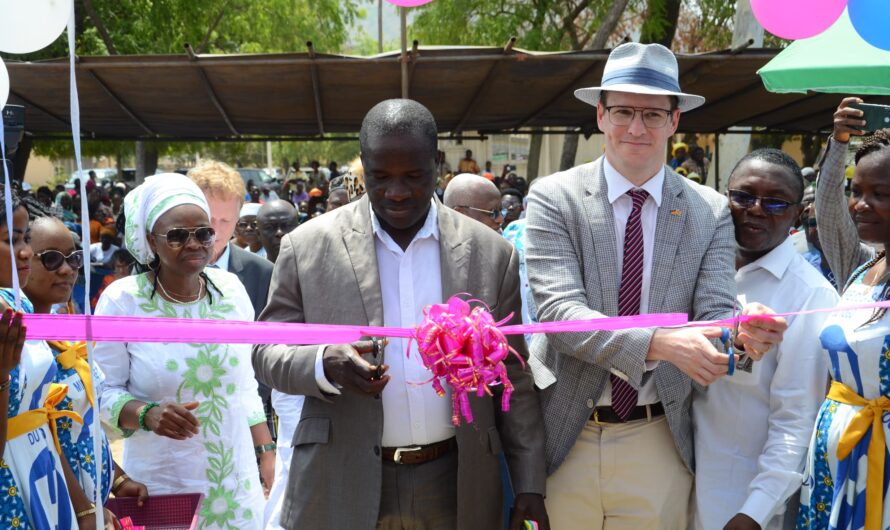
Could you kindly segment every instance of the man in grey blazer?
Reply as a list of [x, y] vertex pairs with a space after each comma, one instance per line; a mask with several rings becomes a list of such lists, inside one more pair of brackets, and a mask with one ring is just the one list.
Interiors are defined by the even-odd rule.
[[[382, 354], [367, 341], [351, 344], [313, 346], [283, 345], [256, 346], [253, 359], [258, 378], [281, 392], [306, 396], [293, 441], [293, 457], [280, 522], [282, 527], [339, 530], [452, 529], [470, 530], [503, 528], [499, 455], [504, 452], [516, 495], [510, 526], [517, 530], [525, 519], [536, 520], [549, 530], [543, 497], [545, 481], [543, 420], [531, 373], [513, 356], [506, 361], [514, 389], [508, 413], [500, 410], [501, 387], [493, 388], [494, 396], [470, 397], [474, 421], [453, 426], [451, 400], [435, 394], [428, 382], [430, 374], [420, 363], [416, 350], [406, 339], [390, 338]], [[424, 106], [409, 100], [387, 100], [371, 109], [363, 122], [360, 138], [367, 193], [362, 199], [301, 225], [283, 239], [274, 271], [269, 303], [259, 319], [264, 321], [409, 327], [419, 324], [425, 306], [465, 292], [488, 305], [496, 319], [519, 316], [518, 257], [511, 245], [485, 226], [442, 206], [434, 199], [437, 134], [434, 118]], [[510, 344], [523, 358], [527, 354], [522, 337], [511, 337]]]
[[[677, 61], [668, 48], [630, 43], [613, 49], [604, 71], [602, 87], [579, 89], [575, 96], [597, 108], [597, 124], [605, 136], [605, 155], [598, 160], [543, 179], [532, 188], [527, 209], [527, 271], [540, 322], [668, 312], [685, 313], [697, 321], [730, 317], [735, 299], [733, 227], [726, 200], [714, 191], [686, 180], [665, 166], [665, 146], [678, 127], [680, 113], [703, 104], [704, 98], [681, 93], [677, 79]], [[681, 328], [539, 335], [532, 339], [530, 361], [541, 396], [545, 420], [547, 465], [549, 474], [547, 506], [554, 529], [685, 529], [692, 482], [693, 450], [690, 416], [692, 380], [704, 386], [727, 373], [728, 357], [709, 340], [720, 336], [720, 328]], [[744, 324], [738, 336], [739, 344], [756, 358], [782, 337], [783, 321], [773, 319]], [[770, 313], [765, 307], [746, 307], [749, 314]]]

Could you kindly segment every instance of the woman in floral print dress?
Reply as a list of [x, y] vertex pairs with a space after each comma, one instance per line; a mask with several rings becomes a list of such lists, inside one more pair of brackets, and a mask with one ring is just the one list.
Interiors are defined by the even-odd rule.
[[[251, 345], [204, 344], [98, 343], [94, 353], [106, 377], [101, 404], [108, 421], [125, 435], [123, 466], [134, 479], [144, 483], [152, 494], [203, 493], [205, 497], [199, 516], [199, 529], [252, 529], [261, 527], [264, 498], [256, 463], [255, 446], [264, 446], [271, 442], [250, 359]], [[97, 306], [96, 315], [234, 320], [253, 320], [253, 309], [245, 289], [236, 276], [222, 270], [206, 268], [214, 238], [204, 194], [188, 178], [174, 173], [153, 176], [126, 196], [126, 246], [139, 262], [150, 267], [149, 272], [117, 280], [104, 291]], [[264, 481], [271, 486], [275, 453], [268, 452], [261, 461]]]

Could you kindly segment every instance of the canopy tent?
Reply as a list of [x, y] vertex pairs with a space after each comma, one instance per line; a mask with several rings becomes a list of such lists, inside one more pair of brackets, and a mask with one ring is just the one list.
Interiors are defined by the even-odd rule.
[[[886, 103], [890, 94], [890, 51], [880, 49], [867, 42], [855, 29], [845, 7], [839, 18], [826, 30], [812, 37], [794, 41], [757, 72], [762, 79], [765, 89], [772, 93], [783, 94], [826, 94], [821, 96], [798, 96], [801, 103], [831, 97], [837, 105], [841, 97], [836, 94], [866, 96], [873, 102]], [[818, 119], [828, 115], [823, 113]]]
[[890, 95], [890, 51], [881, 50], [867, 43], [855, 30], [845, 9], [839, 20], [823, 33], [810, 38], [793, 42], [758, 72], [767, 90], [777, 93], [805, 93], [810, 90], [816, 92], [864, 95]]
[[[307, 53], [248, 55], [195, 55], [188, 46], [184, 55], [78, 57], [77, 73], [83, 135], [104, 139], [152, 138], [210, 140], [257, 137], [304, 138], [358, 131], [365, 112], [380, 100], [401, 96], [401, 54], [396, 52], [365, 58], [315, 53], [310, 44]], [[578, 87], [598, 85], [609, 50], [549, 53], [512, 49], [512, 42], [505, 47], [416, 47], [407, 54], [408, 95], [431, 109], [442, 131], [453, 134], [525, 132], [544, 127], [595, 132], [595, 116], [591, 108], [574, 98], [571, 92]], [[756, 72], [777, 54], [776, 50], [742, 49], [679, 57], [682, 87], [688, 92], [705, 95], [708, 104], [683, 116], [680, 130], [688, 132], [727, 132], [732, 126], [753, 126], [779, 132], [808, 132], [829, 127], [837, 96], [827, 95], [783, 95], [766, 92]], [[26, 131], [34, 136], [69, 133], [68, 59], [34, 62], [6, 61], [11, 81], [10, 103], [26, 105]]]

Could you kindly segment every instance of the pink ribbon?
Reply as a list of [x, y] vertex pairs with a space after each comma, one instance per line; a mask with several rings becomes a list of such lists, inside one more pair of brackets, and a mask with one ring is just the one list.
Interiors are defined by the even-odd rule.
[[[120, 317], [71, 315], [25, 314], [23, 319], [30, 340], [87, 341], [87, 327], [91, 328], [90, 338], [95, 341], [130, 342], [253, 344], [320, 344], [349, 343], [368, 337], [415, 338], [415, 328], [407, 328], [218, 320], [176, 319], [156, 317]], [[565, 332], [617, 331], [634, 328], [704, 326], [728, 327], [734, 325], [733, 319], [690, 322], [684, 313], [658, 313], [642, 315], [503, 326], [498, 328], [504, 335]], [[778, 314], [782, 318], [809, 314], [842, 312], [867, 309], [890, 308], [890, 301], [863, 304]], [[741, 316], [740, 323], [765, 317]]]
[[[130, 342], [249, 344], [299, 344], [304, 345], [349, 343], [369, 337], [415, 338], [415, 328], [312, 324], [218, 320], [176, 319], [157, 317], [122, 317], [70, 315], [25, 314], [23, 319], [29, 340], [56, 340], [87, 341], [87, 327], [91, 330], [90, 338], [95, 341]], [[531, 333], [613, 331], [632, 328], [680, 326], [688, 324], [688, 315], [677, 313], [667, 314], [655, 314], [521, 325], [504, 326], [499, 328], [504, 335]]]
[[[503, 326], [513, 315], [498, 323], [484, 305], [472, 306], [460, 297], [451, 297], [446, 304], [436, 304], [426, 308], [424, 321], [414, 329], [386, 327], [156, 318], [29, 314], [23, 316], [30, 340], [58, 340], [81, 341], [89, 337], [95, 341], [179, 343], [314, 344], [332, 344], [351, 343], [367, 337], [396, 337], [416, 340], [422, 361], [434, 376], [430, 381], [439, 395], [445, 395], [443, 381], [451, 388], [453, 409], [452, 422], [459, 426], [461, 416], [470, 423], [473, 419], [468, 397], [471, 392], [478, 396], [493, 395], [492, 386], [502, 385], [501, 410], [509, 411], [509, 399], [513, 390], [504, 362], [509, 354], [518, 355], [508, 344], [506, 335], [536, 333], [612, 331], [635, 328], [694, 326], [734, 326], [734, 319], [689, 322], [686, 314], [673, 313]], [[790, 317], [807, 314], [841, 312], [890, 307], [890, 301], [761, 316], [741, 316], [738, 320], [742, 322], [779, 316]]]

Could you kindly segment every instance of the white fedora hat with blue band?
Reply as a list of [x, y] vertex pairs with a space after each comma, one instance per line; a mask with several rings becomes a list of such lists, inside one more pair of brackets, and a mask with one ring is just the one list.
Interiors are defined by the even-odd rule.
[[678, 107], [681, 112], [689, 111], [704, 104], [705, 98], [701, 96], [683, 93], [680, 89], [678, 78], [678, 64], [675, 56], [669, 49], [659, 44], [625, 43], [612, 50], [605, 66], [600, 87], [579, 88], [574, 93], [577, 98], [584, 102], [594, 106], [598, 104], [602, 91], [622, 92], [655, 95], [674, 96], [678, 98]]

